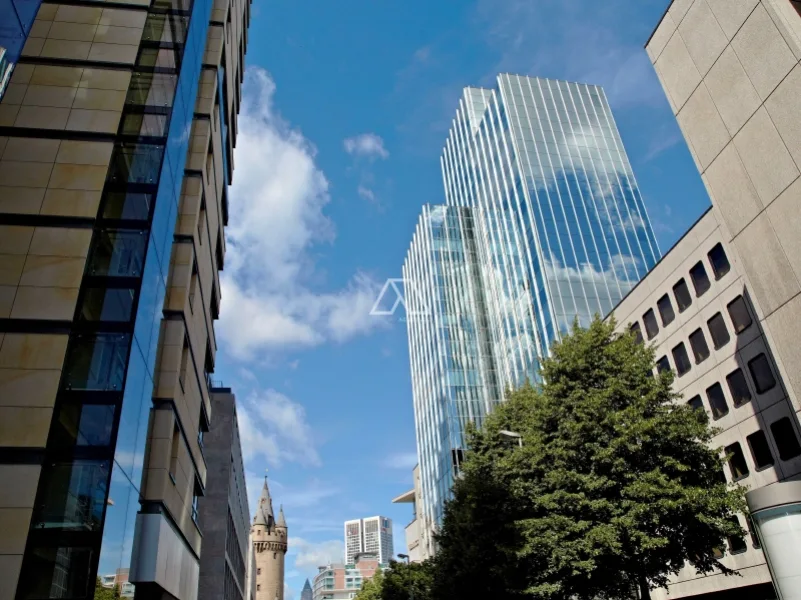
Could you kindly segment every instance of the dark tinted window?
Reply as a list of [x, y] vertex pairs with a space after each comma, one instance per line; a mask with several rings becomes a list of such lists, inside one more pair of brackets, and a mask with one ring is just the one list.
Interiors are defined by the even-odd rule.
[[703, 331], [699, 328], [690, 335], [689, 339], [696, 363], [697, 364], [702, 362], [708, 358], [710, 354], [710, 351], [704, 336]]
[[663, 326], [669, 325], [675, 318], [675, 313], [670, 300], [669, 296], [666, 294], [658, 300], [657, 305], [659, 311]]
[[764, 431], [760, 430], [746, 437], [755, 464], [758, 469], [762, 469], [774, 464], [774, 460]]
[[635, 322], [629, 327], [629, 331], [634, 335], [637, 342], [642, 344], [643, 339], [641, 328], [639, 322]]
[[722, 347], [730, 341], [730, 336], [724, 319], [721, 313], [716, 313], [712, 318], [708, 320], [708, 327], [716, 350]]
[[719, 243], [707, 254], [716, 279], [719, 279], [727, 274], [730, 270], [730, 264], [726, 255], [725, 251], [720, 243]]
[[732, 475], [732, 479], [736, 481], [745, 477], [750, 473], [740, 445], [737, 441], [736, 443], [726, 447], [724, 450], [727, 456], [729, 456], [728, 462]]
[[134, 290], [124, 288], [87, 287], [82, 296], [80, 318], [89, 321], [122, 322], [127, 322], [131, 319], [134, 300]]
[[[747, 545], [743, 535], [740, 534], [727, 537], [727, 541], [729, 548], [730, 554], [738, 554], [747, 551]], [[731, 523], [741, 528], [739, 521], [734, 517], [730, 519]]]
[[685, 374], [690, 370], [691, 366], [690, 360], [685, 347], [683, 343], [681, 343], [672, 349], [672, 353], [677, 372], [680, 377]]
[[727, 376], [727, 382], [735, 407], [738, 407], [750, 401], [752, 397], [746, 378], [742, 370], [738, 368]]
[[788, 417], [784, 417], [770, 425], [772, 434], [778, 450], [780, 459], [786, 461], [801, 455], [801, 446], [798, 441], [793, 425]]
[[739, 296], [726, 306], [733, 324], [735, 332], [738, 334], [745, 330], [751, 325], [752, 321], [750, 313], [742, 296]]
[[653, 309], [649, 309], [643, 316], [643, 320], [645, 327], [646, 333], [649, 340], [656, 336], [659, 331], [659, 328]]
[[91, 577], [93, 563], [97, 565], [96, 549], [89, 547], [61, 546], [39, 546], [28, 549], [25, 566], [19, 580], [18, 598], [26, 600], [49, 598], [90, 598], [95, 582]]
[[43, 529], [54, 528], [75, 531], [100, 531], [103, 510], [106, 503], [109, 468], [109, 461], [75, 460], [71, 462], [51, 464], [43, 470], [40, 485], [44, 491], [42, 495], [42, 502], [37, 508], [32, 526]]
[[65, 448], [95, 446], [106, 446], [110, 445], [115, 412], [115, 407], [112, 405], [71, 403], [63, 402], [58, 410], [58, 416], [54, 425], [52, 443], [57, 446]]
[[700, 410], [704, 409], [703, 403], [700, 395], [696, 395], [687, 402], [688, 405], [695, 409]]
[[695, 291], [697, 297], [701, 296], [708, 291], [711, 286], [711, 284], [702, 262], [699, 261], [690, 271], [690, 275]]
[[669, 371], [671, 367], [669, 360], [667, 356], [664, 356], [658, 359], [656, 364], [658, 372], [663, 373], [661, 372]]
[[756, 391], [761, 394], [766, 392], [773, 388], [776, 384], [769, 362], [764, 352], [747, 363], [756, 388]]
[[673, 286], [673, 290], [680, 313], [688, 308], [692, 303], [692, 297], [690, 293], [686, 282], [684, 278], [682, 278]]
[[718, 382], [709, 387], [706, 391], [707, 396], [712, 414], [714, 419], [718, 419], [728, 414], [729, 410], [722, 387]]

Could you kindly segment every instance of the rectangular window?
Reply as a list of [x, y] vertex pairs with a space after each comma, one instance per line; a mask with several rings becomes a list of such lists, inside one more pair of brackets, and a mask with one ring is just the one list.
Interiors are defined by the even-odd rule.
[[91, 579], [92, 566], [97, 562], [93, 548], [87, 547], [48, 546], [29, 548], [24, 569], [20, 575], [17, 599], [23, 600], [37, 600], [51, 598], [89, 598], [96, 582]]
[[176, 74], [171, 74], [135, 71], [132, 76], [125, 104], [138, 106], [172, 107], [178, 78]]
[[774, 464], [774, 460], [764, 431], [759, 430], [745, 438], [748, 444], [755, 464], [758, 470], [763, 469]]
[[738, 368], [726, 377], [728, 385], [732, 398], [735, 407], [738, 407], [750, 401], [752, 397], [747, 382], [746, 378], [742, 370]]
[[170, 468], [169, 473], [175, 484], [175, 473], [177, 472], [179, 452], [180, 450], [180, 429], [175, 425], [174, 428], [171, 443]]
[[694, 357], [697, 365], [709, 357], [710, 351], [706, 341], [702, 329], [699, 328], [692, 333], [689, 337], [690, 344], [693, 351]]
[[80, 334], [72, 336], [65, 363], [65, 372], [63, 383], [67, 389], [76, 390], [116, 391], [122, 390], [129, 345], [129, 336], [125, 334]]
[[629, 328], [629, 332], [634, 335], [636, 342], [639, 344], [643, 343], [643, 338], [641, 328], [639, 322], [634, 322], [636, 323], [631, 324]]
[[101, 447], [110, 445], [114, 421], [115, 409], [114, 405], [69, 403], [63, 402], [58, 410], [58, 414], [53, 431], [52, 445], [62, 448], [87, 447]]
[[750, 327], [752, 320], [750, 313], [742, 296], [739, 296], [726, 306], [733, 324], [735, 332], [738, 334]]
[[717, 243], [708, 254], [708, 257], [717, 281], [720, 279], [730, 271], [730, 264], [722, 244]]
[[[739, 534], [740, 535], [734, 535], [727, 537], [727, 541], [730, 553], [733, 554], [737, 554], [745, 552], [748, 548], [743, 535]], [[739, 528], [741, 528], [739, 521], [735, 516], [730, 519], [731, 523]]]
[[719, 349], [725, 345], [730, 341], [730, 336], [724, 320], [721, 313], [717, 312], [712, 318], [708, 320], [707, 324], [712, 338], [715, 349]]
[[696, 395], [687, 402], [688, 405], [697, 410], [704, 410], [704, 406], [700, 395]]
[[147, 240], [146, 232], [138, 230], [105, 229], [97, 231], [93, 239], [87, 266], [87, 273], [93, 275], [115, 277], [137, 277], [142, 274]]
[[656, 364], [658, 373], [668, 372], [671, 368], [669, 360], [667, 356], [663, 356], [657, 360]]
[[699, 262], [691, 268], [690, 275], [695, 291], [697, 297], [700, 297], [710, 289], [711, 284], [702, 262]]
[[713, 418], [717, 420], [728, 414], [729, 408], [722, 387], [718, 382], [706, 389], [706, 392]]
[[677, 373], [681, 377], [690, 370], [691, 364], [684, 344], [682, 343], [673, 348], [672, 353], [676, 367]]
[[150, 210], [153, 203], [153, 198], [152, 194], [141, 193], [126, 191], [107, 191], [104, 196], [103, 219], [110, 219], [141, 220], [147, 220], [150, 214]]
[[79, 318], [86, 321], [121, 322], [127, 322], [131, 320], [134, 300], [134, 289], [124, 288], [87, 287], [83, 293]]
[[666, 293], [658, 300], [657, 305], [661, 318], [663, 326], [669, 325], [675, 318], [675, 313], [669, 297]]
[[760, 395], [770, 390], [776, 385], [776, 381], [774, 377], [768, 360], [765, 354], [761, 353], [750, 361], [748, 363], [749, 370], [755, 383], [756, 390]]
[[108, 181], [119, 185], [130, 184], [147, 184], [154, 185], [158, 183], [164, 149], [164, 145], [158, 145], [138, 143], [115, 144], [115, 150], [112, 156], [108, 176]]
[[736, 442], [729, 446], [725, 447], [724, 451], [728, 457], [728, 462], [732, 475], [733, 481], [737, 481], [749, 475], [749, 471], [746, 460], [743, 453], [739, 442]]
[[649, 340], [654, 338], [659, 332], [659, 327], [653, 309], [649, 309], [643, 316], [643, 320], [645, 327], [646, 333]]
[[801, 446], [798, 441], [795, 430], [789, 418], [785, 417], [773, 423], [770, 427], [772, 434], [778, 450], [780, 459], [786, 461], [801, 455]]
[[692, 303], [692, 297], [689, 291], [688, 287], [684, 278], [681, 278], [673, 287], [673, 291], [680, 313], [685, 311]]
[[71, 531], [99, 531], [102, 525], [103, 510], [106, 504], [109, 469], [109, 461], [76, 460], [72, 462], [49, 465], [43, 469], [41, 486], [43, 486], [42, 503], [37, 509], [32, 526], [38, 529], [57, 529]]
[[131, 112], [126, 114], [124, 118], [121, 133], [124, 135], [150, 137], [166, 137], [168, 134], [168, 120], [166, 115], [143, 113], [135, 113]]

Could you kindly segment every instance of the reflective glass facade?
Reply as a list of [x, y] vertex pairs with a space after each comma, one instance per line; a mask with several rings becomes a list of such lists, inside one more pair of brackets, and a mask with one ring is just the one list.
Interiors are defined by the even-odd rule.
[[[0, 428], [0, 478], [16, 491], [0, 500], [0, 530], [16, 527], [4, 554], [3, 587], [19, 600], [93, 598], [96, 585], [124, 585], [123, 595], [160, 598], [165, 591], [181, 600], [196, 599], [202, 534], [198, 523], [197, 498], [205, 494], [207, 468], [202, 438], [210, 423], [209, 379], [216, 353], [214, 326], [220, 299], [218, 273], [223, 261], [230, 160], [249, 17], [248, 0], [170, 0], [61, 3], [11, 0], [0, 4], [0, 36], [22, 37], [0, 111], [0, 276], [0, 422], [18, 424], [17, 429]], [[175, 566], [166, 573], [156, 571], [153, 562]]]
[[502, 397], [502, 391], [537, 378], [540, 358], [548, 355], [551, 344], [568, 331], [574, 319], [587, 326], [595, 314], [604, 317], [659, 260], [660, 254], [644, 205], [603, 90], [597, 86], [502, 74], [493, 89], [465, 88], [441, 158], [446, 207], [425, 207], [405, 262], [404, 274], [417, 440], [424, 513], [423, 539], [430, 546], [430, 531], [439, 521], [464, 449], [464, 424], [469, 420], [479, 423]]
[[0, 99], [1, 99], [10, 79], [13, 68], [19, 58], [27, 38], [33, 25], [41, 0], [0, 0]]

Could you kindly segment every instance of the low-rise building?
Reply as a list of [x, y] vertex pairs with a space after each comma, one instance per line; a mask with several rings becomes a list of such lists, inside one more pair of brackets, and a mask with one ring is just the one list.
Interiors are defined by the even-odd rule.
[[424, 517], [422, 509], [421, 493], [420, 470], [419, 465], [414, 467], [413, 472], [414, 487], [406, 492], [393, 499], [392, 503], [408, 503], [412, 504], [412, 520], [405, 526], [405, 537], [407, 552], [410, 562], [421, 562], [427, 559], [431, 555], [430, 550], [423, 538], [421, 528], [424, 521]]
[[380, 563], [376, 553], [359, 553], [354, 556], [353, 562], [348, 564], [331, 564], [319, 567], [319, 572], [315, 577], [312, 585], [313, 589], [313, 600], [346, 600], [354, 598], [361, 589], [364, 582], [372, 578], [378, 570], [382, 570], [387, 567], [387, 564]]
[[[613, 313], [621, 330], [629, 328], [656, 349], [657, 369], [673, 369], [676, 375], [674, 386], [682, 401], [706, 412], [713, 426], [721, 431], [712, 442], [731, 457], [725, 470], [727, 481], [740, 483], [752, 489], [801, 476], [801, 447], [797, 415], [775, 361], [773, 352], [757, 315], [739, 256], [734, 247], [726, 242], [726, 235], [713, 209], [709, 209], [648, 274], [618, 305]], [[727, 577], [721, 574], [700, 575], [689, 565], [673, 578], [667, 590], [658, 590], [653, 593], [654, 600], [681, 598], [707, 598], [706, 594], [719, 593], [708, 598], [762, 600], [775, 599], [769, 571], [756, 537], [752, 534], [743, 539], [732, 537], [721, 551], [720, 563], [739, 572], [740, 577]], [[738, 519], [745, 531], [751, 528], [744, 515]]]

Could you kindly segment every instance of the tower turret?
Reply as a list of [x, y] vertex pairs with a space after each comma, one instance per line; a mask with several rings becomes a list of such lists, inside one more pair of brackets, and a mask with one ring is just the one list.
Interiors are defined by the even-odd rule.
[[251, 536], [255, 558], [256, 576], [256, 600], [284, 600], [284, 563], [287, 550], [288, 529], [282, 507], [276, 520], [273, 507], [266, 476], [261, 495], [251, 528]]

